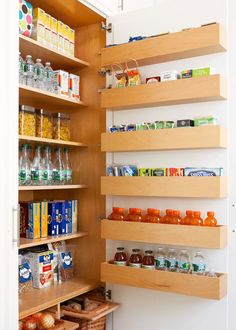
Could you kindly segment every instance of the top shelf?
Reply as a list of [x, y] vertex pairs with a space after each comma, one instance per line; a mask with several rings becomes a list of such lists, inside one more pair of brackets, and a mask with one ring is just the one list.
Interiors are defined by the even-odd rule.
[[174, 33], [153, 37], [139, 41], [119, 45], [102, 49], [101, 56], [101, 66], [106, 67], [115, 63], [124, 64], [127, 60], [135, 58], [138, 62], [139, 66], [149, 65], [159, 63], [188, 58], [205, 55], [227, 51], [226, 40], [226, 35], [223, 28], [219, 23], [212, 24]]

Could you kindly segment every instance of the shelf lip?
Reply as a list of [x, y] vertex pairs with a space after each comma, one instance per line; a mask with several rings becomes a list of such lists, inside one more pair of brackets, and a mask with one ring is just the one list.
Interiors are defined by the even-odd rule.
[[77, 147], [88, 147], [88, 145], [84, 143], [71, 141], [67, 141], [52, 139], [43, 138], [32, 136], [20, 135], [18, 136], [19, 140], [23, 141], [27, 141], [31, 142], [47, 144], [53, 144], [66, 146]]
[[[41, 58], [43, 62], [50, 61], [54, 67], [62, 69], [84, 68], [89, 66], [89, 63], [73, 56], [67, 55], [48, 47], [37, 41], [31, 38], [27, 37], [23, 35], [19, 35], [20, 49], [21, 52], [23, 56], [28, 54], [25, 53], [29, 53], [35, 58]], [[27, 51], [24, 50], [26, 49]]]
[[19, 186], [18, 189], [20, 191], [32, 191], [49, 190], [60, 190], [77, 189], [83, 189], [87, 188], [87, 186], [82, 184], [76, 184], [72, 185], [67, 185], [43, 186]]
[[176, 272], [172, 272], [153, 270], [148, 270], [140, 268], [135, 268], [127, 266], [121, 267], [107, 262], [101, 263], [101, 281], [103, 282], [130, 286], [166, 292], [186, 295], [209, 299], [218, 300], [222, 299], [227, 293], [227, 274], [223, 273], [218, 273], [219, 277], [215, 278], [204, 276], [199, 276], [188, 274], [184, 274]]
[[44, 310], [57, 304], [73, 298], [77, 296], [90, 291], [98, 287], [100, 284], [98, 281], [79, 278], [75, 277], [70, 280], [60, 283], [56, 283], [49, 287], [41, 289], [33, 289], [33, 291], [25, 293], [19, 296], [19, 319], [22, 319], [28, 316], [38, 312]]
[[198, 56], [206, 55], [215, 53], [224, 52], [227, 50], [227, 40], [224, 27], [218, 23], [208, 25], [190, 29], [188, 30], [176, 32], [145, 39], [140, 41], [123, 44], [111, 47], [103, 48], [101, 52], [101, 64], [103, 67], [107, 67], [115, 63], [123, 64], [134, 57], [138, 62], [139, 66], [149, 65]]
[[215, 227], [178, 225], [145, 223], [122, 221], [114, 221], [106, 219], [103, 219], [101, 223], [101, 236], [103, 239], [149, 243], [169, 245], [174, 245], [212, 249], [221, 249], [227, 247], [227, 226], [220, 225]]
[[189, 127], [183, 127], [168, 129], [163, 129], [139, 131], [121, 132], [111, 133], [107, 132], [101, 134], [101, 152], [142, 151], [153, 151], [197, 149], [218, 148], [227, 148], [227, 133], [226, 128], [218, 125], [207, 125], [209, 126]]
[[77, 238], [80, 238], [88, 236], [88, 233], [86, 232], [79, 232], [77, 233], [70, 234], [66, 234], [55, 236], [49, 236], [46, 238], [34, 239], [20, 238], [20, 245], [19, 249], [23, 249], [31, 247], [36, 246], [42, 245], [54, 242], [57, 242], [65, 240], [69, 240]]

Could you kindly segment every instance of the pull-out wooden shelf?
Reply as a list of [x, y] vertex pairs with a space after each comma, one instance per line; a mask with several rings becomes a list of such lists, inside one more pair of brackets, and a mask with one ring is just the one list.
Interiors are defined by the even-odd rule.
[[134, 42], [106, 48], [102, 50], [101, 66], [106, 67], [115, 63], [124, 63], [131, 58], [135, 58], [140, 66], [176, 60], [215, 53], [226, 51], [226, 36], [223, 27], [217, 24], [210, 25], [192, 29], [146, 39], [141, 41]]
[[137, 151], [171, 150], [188, 149], [224, 148], [227, 146], [227, 139], [226, 128], [219, 126], [203, 126], [201, 127], [183, 128], [165, 129], [141, 131], [109, 133], [102, 133], [101, 138], [101, 150], [105, 152]]
[[25, 141], [31, 143], [49, 144], [62, 145], [62, 146], [75, 147], [87, 147], [87, 145], [83, 143], [79, 142], [70, 141], [66, 141], [60, 140], [43, 138], [31, 136], [19, 135], [19, 137], [18, 137], [20, 142], [24, 142]]
[[114, 265], [105, 262], [101, 264], [101, 281], [109, 283], [125, 285], [161, 291], [186, 295], [210, 299], [219, 300], [223, 298], [227, 293], [227, 274], [218, 274], [220, 277], [215, 278], [204, 276], [200, 276], [188, 274], [184, 274], [173, 272], [169, 272], [153, 270], [148, 270], [129, 267], [128, 266], [124, 267]]
[[227, 245], [227, 227], [225, 226], [210, 227], [179, 225], [170, 225], [160, 224], [144, 223], [121, 221], [102, 220], [101, 233], [101, 237], [105, 239], [125, 241], [143, 242], [150, 243], [172, 245], [177, 245], [189, 247], [194, 247], [218, 249], [223, 248]]
[[118, 177], [106, 176], [101, 178], [101, 191], [102, 195], [133, 196], [145, 196], [168, 197], [216, 198], [222, 198], [226, 197], [227, 191], [227, 182], [226, 177], [173, 177], [127, 177]]
[[64, 190], [79, 189], [83, 189], [88, 187], [85, 185], [73, 184], [75, 185], [67, 185], [43, 186], [19, 186], [19, 191], [32, 191], [49, 190]]
[[79, 328], [79, 324], [77, 323], [72, 322], [64, 320], [63, 320], [64, 322], [63, 327], [64, 325], [64, 330], [75, 330]]
[[20, 104], [32, 106], [36, 108], [44, 108], [50, 110], [75, 110], [87, 106], [81, 101], [76, 101], [70, 98], [61, 96], [45, 91], [35, 88], [27, 86], [21, 85], [19, 89], [19, 102]]
[[99, 283], [95, 281], [82, 279], [76, 277], [72, 279], [58, 284], [55, 284], [47, 288], [41, 289], [33, 289], [33, 291], [22, 294], [19, 298], [19, 320], [39, 311], [41, 311], [60, 303], [87, 292], [94, 289], [99, 286]]
[[71, 69], [88, 67], [89, 63], [78, 58], [61, 53], [36, 41], [31, 38], [25, 37], [27, 36], [20, 35], [19, 42], [19, 46], [21, 54], [23, 58], [30, 54], [34, 60], [40, 58], [43, 63], [50, 61], [52, 66], [54, 70], [57, 69], [69, 70]]
[[134, 86], [122, 88], [118, 88], [106, 89], [101, 92], [101, 107], [113, 110], [118, 110], [133, 109], [149, 107], [158, 107], [162, 106], [182, 104], [202, 102], [211, 101], [222, 100], [226, 99], [226, 84], [224, 79], [218, 75], [212, 75], [210, 76], [175, 80], [151, 84], [143, 84], [138, 86]]

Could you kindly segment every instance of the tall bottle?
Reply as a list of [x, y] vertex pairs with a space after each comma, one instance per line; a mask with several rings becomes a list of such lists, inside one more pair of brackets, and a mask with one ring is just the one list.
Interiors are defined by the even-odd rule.
[[46, 62], [45, 65], [44, 69], [45, 75], [45, 82], [44, 86], [46, 91], [53, 92], [54, 90], [54, 72], [51, 66], [51, 64], [50, 62]]
[[45, 146], [44, 149], [44, 154], [42, 162], [43, 169], [43, 173], [42, 184], [45, 185], [52, 185], [53, 181], [53, 167], [51, 159], [51, 147], [49, 146]]
[[188, 255], [187, 250], [181, 250], [179, 257], [179, 261], [178, 265], [179, 269], [179, 272], [184, 273], [190, 273], [190, 269], [191, 267], [189, 253]]
[[24, 71], [25, 63], [22, 57], [20, 51], [19, 53], [19, 64], [18, 62], [19, 68], [19, 84], [23, 84], [25, 83], [24, 80]]
[[31, 86], [29, 87], [34, 87], [35, 70], [35, 66], [31, 55], [27, 55], [26, 57], [25, 66], [25, 73], [26, 85]]
[[196, 253], [193, 259], [192, 264], [192, 270], [193, 274], [200, 275], [205, 275], [206, 269], [206, 265], [205, 260], [201, 252], [196, 252]]
[[61, 147], [57, 147], [55, 151], [56, 152], [56, 156], [55, 160], [53, 164], [53, 184], [57, 185], [61, 185], [65, 183], [64, 170], [64, 163], [62, 159]]
[[45, 73], [44, 67], [42, 63], [41, 64], [41, 59], [36, 59], [35, 68], [35, 87], [40, 89], [44, 89]]
[[18, 168], [18, 182], [19, 186], [22, 185], [21, 182], [21, 174], [20, 176], [22, 165], [22, 145], [19, 145], [19, 153]]
[[69, 150], [68, 148], [64, 148], [64, 170], [65, 184], [72, 184], [72, 168], [69, 157]]
[[20, 185], [31, 185], [31, 162], [29, 156], [29, 145], [27, 144], [23, 144], [22, 147], [22, 156], [20, 164], [19, 173], [19, 177]]
[[165, 254], [163, 248], [159, 247], [155, 256], [155, 268], [158, 270], [165, 270], [166, 266], [165, 265]]
[[43, 183], [43, 167], [41, 155], [41, 147], [40, 145], [36, 145], [35, 149], [35, 153], [34, 158], [32, 163], [31, 174], [32, 185], [42, 185]]
[[177, 254], [175, 250], [176, 249], [169, 249], [169, 251], [167, 255], [166, 256], [165, 262], [166, 270], [171, 272], [175, 272], [177, 270], [178, 266], [178, 261]]

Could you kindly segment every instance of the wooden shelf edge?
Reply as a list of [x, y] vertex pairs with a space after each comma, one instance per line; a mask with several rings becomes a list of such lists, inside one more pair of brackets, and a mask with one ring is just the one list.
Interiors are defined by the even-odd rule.
[[88, 147], [88, 145], [84, 143], [71, 141], [67, 141], [52, 139], [43, 138], [31, 136], [19, 135], [18, 137], [20, 141], [26, 141], [38, 143], [49, 144], [53, 144], [66, 146], [77, 147]]
[[88, 187], [86, 185], [78, 184], [79, 185], [73, 184], [75, 185], [64, 185], [46, 186], [19, 186], [18, 189], [20, 191], [30, 191], [47, 190], [59, 190], [76, 189], [84, 189]]

